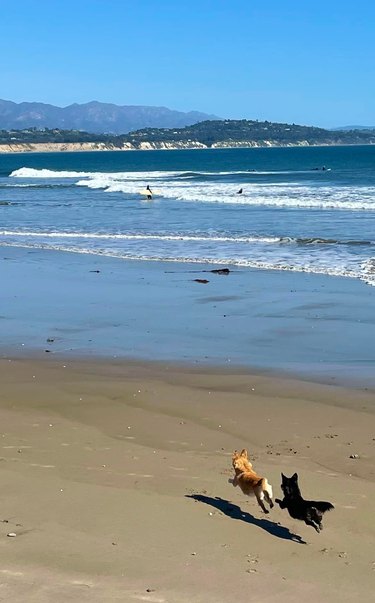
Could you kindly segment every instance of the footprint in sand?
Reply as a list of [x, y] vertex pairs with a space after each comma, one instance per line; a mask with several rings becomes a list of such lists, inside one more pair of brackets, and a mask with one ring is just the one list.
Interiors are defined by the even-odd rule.
[[29, 446], [23, 446], [7, 445], [9, 446], [4, 446], [1, 448], [6, 449], [19, 449], [17, 450], [25, 449], [29, 449], [33, 447]]
[[78, 580], [74, 580], [70, 583], [74, 586], [78, 586], [82, 587], [91, 588], [95, 586], [95, 584], [94, 583], [90, 583], [82, 582]]
[[24, 575], [23, 572], [14, 571], [5, 569], [1, 569], [0, 572], [2, 574], [3, 574], [16, 577], [22, 576]]
[[55, 465], [46, 465], [35, 463], [31, 463], [28, 465], [32, 467], [49, 468], [55, 468]]
[[165, 603], [165, 599], [163, 598], [158, 597], [150, 595], [133, 595], [133, 598], [142, 601], [146, 601], [152, 603]]

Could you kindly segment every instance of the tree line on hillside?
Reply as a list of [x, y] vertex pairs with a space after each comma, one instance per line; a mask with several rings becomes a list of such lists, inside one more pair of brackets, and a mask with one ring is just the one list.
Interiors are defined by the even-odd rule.
[[119, 149], [126, 143], [130, 143], [137, 147], [143, 142], [158, 143], [189, 142], [194, 141], [199, 142], [209, 147], [216, 143], [229, 143], [253, 142], [259, 144], [269, 141], [274, 144], [287, 145], [297, 144], [303, 141], [313, 145], [326, 144], [375, 144], [375, 130], [330, 131], [321, 128], [291, 124], [285, 124], [266, 121], [238, 120], [222, 120], [212, 121], [208, 120], [182, 128], [144, 128], [124, 135], [104, 134], [94, 134], [79, 130], [49, 129], [30, 128], [21, 130], [0, 130], [0, 144], [41, 143], [74, 143], [89, 142], [96, 143], [101, 142]]
[[104, 134], [92, 134], [87, 132], [76, 130], [49, 129], [27, 128], [29, 129], [15, 130], [0, 130], [0, 143], [3, 144], [40, 143], [63, 143], [86, 142], [108, 142], [108, 136]]
[[276, 123], [267, 121], [235, 120], [219, 120], [217, 121], [205, 121], [179, 129], [159, 129], [147, 128], [130, 133], [126, 136], [126, 140], [135, 143], [142, 141], [154, 142], [193, 141], [198, 141], [208, 146], [225, 141], [237, 143], [243, 141], [252, 141], [258, 143], [270, 141], [282, 144], [291, 144], [306, 141], [310, 144], [375, 144], [375, 131], [332, 131], [314, 127], [291, 124]]

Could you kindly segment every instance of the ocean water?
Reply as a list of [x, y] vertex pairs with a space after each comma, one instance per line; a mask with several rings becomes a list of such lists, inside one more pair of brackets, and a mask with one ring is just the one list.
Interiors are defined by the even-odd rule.
[[[335, 147], [118, 152], [35, 154], [14, 154], [0, 156], [0, 246], [41, 248], [130, 259], [210, 263], [220, 265], [307, 272], [360, 279], [370, 285], [375, 285], [375, 147]], [[148, 184], [155, 193], [152, 201], [145, 200], [140, 194]]]

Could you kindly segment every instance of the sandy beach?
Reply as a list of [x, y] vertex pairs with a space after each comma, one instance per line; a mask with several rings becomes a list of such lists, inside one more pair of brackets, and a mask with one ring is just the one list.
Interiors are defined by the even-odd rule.
[[[354, 390], [232, 370], [179, 367], [168, 364], [48, 359], [1, 359], [1, 465], [2, 471], [1, 538], [3, 552], [1, 598], [15, 602], [84, 601], [219, 602], [272, 601], [353, 601], [370, 593], [375, 586], [373, 500], [375, 492], [374, 449], [374, 392], [367, 390]], [[247, 446], [256, 469], [270, 479], [276, 496], [280, 495], [280, 473], [299, 472], [301, 489], [305, 497], [332, 500], [336, 509], [325, 516], [323, 533], [319, 534], [277, 507], [266, 517], [255, 503], [229, 484], [232, 449]]]
[[[233, 269], [226, 275], [206, 271], [221, 265], [127, 261], [114, 258], [38, 249], [3, 247], [0, 265], [2, 286], [0, 367], [1, 477], [0, 545], [3, 551], [0, 599], [17, 603], [148, 601], [152, 603], [201, 603], [329, 601], [347, 603], [369, 595], [375, 587], [375, 531], [373, 519], [375, 429], [373, 288], [355, 280], [300, 273]], [[321, 535], [277, 507], [268, 515], [230, 484], [232, 451], [246, 446], [257, 471], [269, 479], [276, 497], [281, 497], [280, 474], [298, 472], [304, 497], [331, 501], [336, 508], [325, 516]]]

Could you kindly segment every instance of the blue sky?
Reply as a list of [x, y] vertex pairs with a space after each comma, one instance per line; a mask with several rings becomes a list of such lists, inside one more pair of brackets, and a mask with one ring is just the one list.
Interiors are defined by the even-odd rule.
[[245, 0], [14, 0], [1, 3], [0, 70], [0, 98], [15, 101], [42, 101], [62, 106], [94, 100], [119, 104], [157, 105], [185, 111], [194, 109], [231, 118], [254, 118], [327, 126], [354, 124], [375, 125], [375, 0], [369, 0]]

